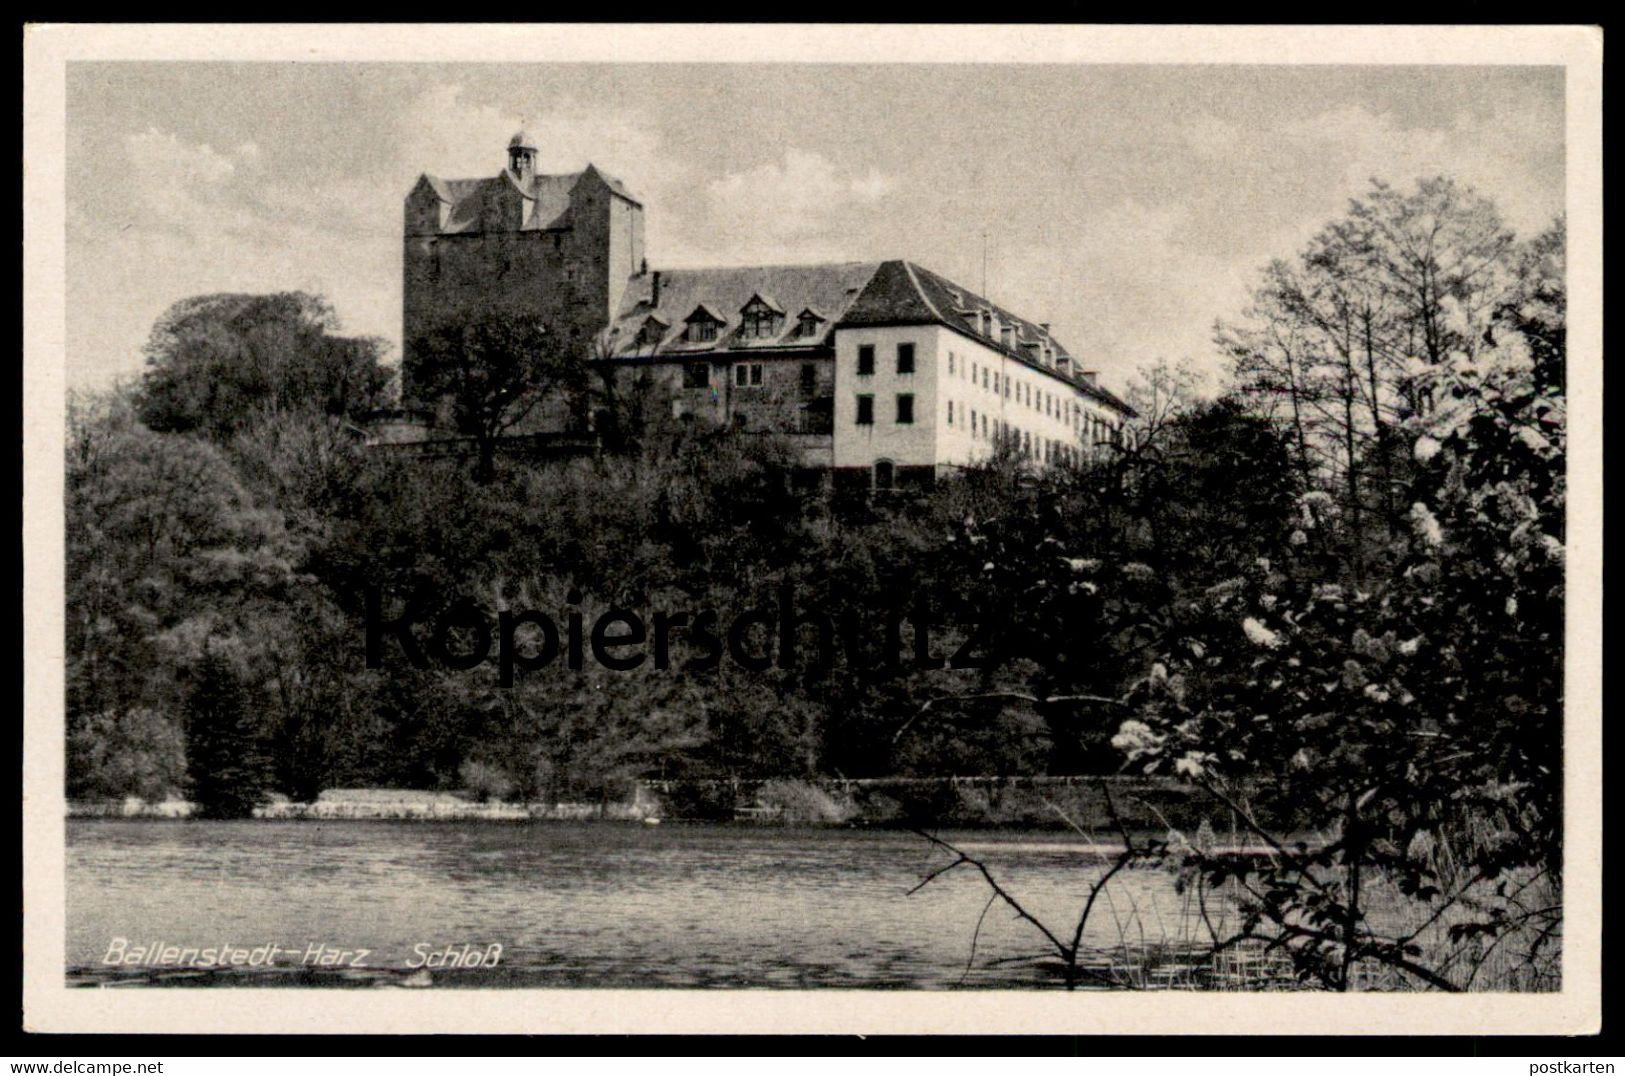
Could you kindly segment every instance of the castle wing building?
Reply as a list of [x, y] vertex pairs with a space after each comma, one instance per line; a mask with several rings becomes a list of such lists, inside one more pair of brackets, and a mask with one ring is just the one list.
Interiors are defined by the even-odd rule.
[[406, 199], [406, 271], [403, 328], [409, 378], [413, 338], [435, 323], [497, 308], [541, 318], [584, 361], [606, 365], [617, 379], [642, 379], [667, 386], [677, 415], [795, 437], [808, 464], [847, 473], [882, 486], [974, 463], [1003, 448], [1045, 464], [1075, 462], [1119, 440], [1132, 408], [1098, 384], [1094, 371], [1053, 337], [1047, 323], [1033, 322], [923, 267], [902, 260], [725, 268], [649, 269], [643, 250], [643, 206], [623, 184], [593, 167], [567, 175], [538, 174], [531, 142], [521, 131], [510, 143], [508, 168], [490, 179], [444, 180], [424, 175]]

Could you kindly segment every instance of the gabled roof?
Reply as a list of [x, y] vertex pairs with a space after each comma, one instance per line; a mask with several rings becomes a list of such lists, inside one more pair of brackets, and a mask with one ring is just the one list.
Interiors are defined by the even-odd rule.
[[895, 260], [881, 263], [872, 279], [861, 295], [839, 318], [841, 324], [850, 326], [873, 325], [928, 324], [943, 321], [942, 314], [927, 301], [906, 262]]
[[748, 309], [754, 304], [764, 306], [769, 310], [780, 315], [784, 314], [784, 308], [771, 296], [756, 291], [740, 310]]
[[[873, 325], [941, 324], [1023, 364], [1072, 386], [1081, 394], [1129, 415], [1134, 413], [1122, 400], [1079, 376], [1076, 362], [1046, 330], [911, 262], [896, 261], [678, 270], [641, 273], [631, 279], [619, 313], [612, 324], [612, 356], [624, 358], [711, 352], [822, 346], [828, 333], [811, 338], [800, 335], [800, 316], [810, 313], [834, 327]], [[726, 332], [713, 341], [687, 341], [680, 327], [651, 342], [640, 331], [652, 314], [660, 317], [663, 324], [674, 325], [702, 310], [716, 321], [727, 324], [718, 310], [742, 310], [757, 298], [779, 311], [800, 310], [796, 319], [786, 319], [778, 335], [763, 340]], [[1001, 337], [983, 335], [979, 329], [982, 310], [1014, 329], [1016, 341], [1048, 342], [1056, 356], [1070, 359], [1067, 371], [1047, 365], [1016, 343], [1006, 347]], [[959, 313], [963, 311], [978, 315], [975, 328]]]
[[448, 208], [440, 232], [444, 234], [480, 232], [488, 198], [511, 189], [525, 200], [522, 216], [522, 230], [545, 230], [564, 226], [574, 188], [590, 172], [600, 178], [615, 194], [641, 206], [621, 182], [590, 165], [583, 172], [558, 174], [537, 174], [524, 180], [506, 168], [494, 178], [446, 179], [426, 174], [422, 178]]
[[600, 177], [614, 193], [630, 202], [642, 206], [641, 201], [634, 196], [623, 182], [619, 179], [606, 173], [589, 163], [580, 175], [592, 173]]
[[[868, 287], [839, 320], [841, 325], [941, 324], [1023, 364], [1072, 385], [1082, 394], [1130, 416], [1134, 412], [1122, 399], [1080, 377], [1075, 359], [1045, 329], [920, 266], [901, 260], [882, 263]], [[1049, 342], [1056, 358], [1067, 358], [1068, 370], [1047, 366], [1016, 343], [1006, 347], [1001, 336], [982, 333], [983, 313], [989, 314], [999, 325], [1013, 328], [1015, 341]]]
[[727, 319], [718, 313], [705, 303], [701, 302], [696, 305], [694, 309], [683, 321], [688, 322], [706, 320], [725, 325]]
[[[780, 311], [814, 309], [828, 323], [832, 312], [837, 317], [860, 295], [879, 265], [873, 261], [823, 264], [703, 269], [681, 269], [642, 273], [632, 278], [612, 328], [615, 333], [613, 351], [616, 356], [648, 356], [703, 351], [817, 347], [825, 343], [826, 333], [813, 337], [799, 336], [799, 322], [788, 318], [777, 335], [766, 338], [747, 338], [724, 332], [717, 341], [689, 342], [679, 327], [655, 345], [635, 343], [638, 330], [652, 312], [677, 325], [702, 305], [709, 311], [739, 311], [758, 296]], [[654, 300], [658, 276], [658, 305]]]

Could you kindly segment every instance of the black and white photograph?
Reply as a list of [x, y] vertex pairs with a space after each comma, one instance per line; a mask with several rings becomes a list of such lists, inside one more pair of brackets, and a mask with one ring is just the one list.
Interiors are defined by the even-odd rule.
[[1498, 1012], [1502, 1030], [1596, 1029], [1600, 872], [1600, 32], [1556, 27], [1385, 35], [1377, 30], [812, 27], [397, 27], [398, 34], [242, 27], [101, 28], [103, 49], [55, 27], [52, 136], [29, 164], [25, 307], [25, 754], [30, 986], [88, 1031], [146, 1018], [248, 1027], [276, 1012], [398, 1012], [390, 1030], [454, 1030], [459, 1012], [496, 1012], [507, 1030], [675, 1028], [672, 1013], [773, 1005], [790, 1027], [958, 1030], [990, 1030], [994, 1002], [1030, 1031], [1074, 1030], [1115, 1005], [1149, 1029], [1227, 1031], [1238, 1000], [1315, 1006], [1354, 1032], [1368, 997], [1459, 1030]]

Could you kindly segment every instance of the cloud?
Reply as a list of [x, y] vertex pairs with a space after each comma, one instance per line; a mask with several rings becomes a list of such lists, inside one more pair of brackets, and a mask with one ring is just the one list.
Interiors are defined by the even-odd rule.
[[[1088, 368], [1099, 370], [1113, 387], [1123, 386], [1135, 368], [1161, 358], [1194, 360], [1212, 382], [1219, 371], [1209, 360], [1211, 324], [1216, 313], [1237, 309], [1245, 298], [1250, 260], [1221, 252], [1193, 250], [1188, 239], [1199, 218], [1187, 205], [1130, 198], [1094, 209], [1082, 234], [1059, 235], [1042, 249], [1026, 252], [1019, 265], [1004, 270], [1012, 293], [1040, 297], [1040, 308], [1055, 311], [1057, 334]], [[1086, 267], [1071, 280], [1047, 281], [1055, 266], [1071, 264]], [[1053, 294], [1046, 307], [1041, 297]]]
[[140, 349], [153, 322], [169, 305], [190, 295], [223, 291], [307, 290], [332, 299], [349, 332], [394, 337], [399, 332], [399, 207], [365, 177], [313, 184], [279, 180], [262, 174], [258, 146], [246, 141], [227, 154], [153, 126], [122, 139], [126, 162], [124, 200], [68, 206], [68, 374], [77, 383], [103, 383], [141, 371]]
[[1494, 200], [1511, 226], [1524, 235], [1541, 229], [1561, 207], [1564, 140], [1561, 108], [1531, 100], [1484, 116], [1464, 109], [1429, 126], [1402, 125], [1392, 114], [1353, 103], [1269, 126], [1235, 124], [1207, 114], [1191, 118], [1180, 127], [1180, 140], [1209, 175], [1249, 180], [1254, 192], [1268, 195], [1278, 212], [1315, 220], [1293, 231], [1304, 235], [1368, 189], [1373, 177], [1405, 189], [1424, 176], [1448, 174]]
[[227, 187], [238, 169], [234, 160], [206, 145], [193, 145], [155, 127], [149, 127], [146, 131], [128, 136], [123, 143], [129, 167], [126, 176], [126, 187], [156, 221], [190, 230], [200, 226], [209, 210], [221, 204]]
[[459, 83], [442, 83], [426, 89], [412, 100], [396, 117], [394, 181], [402, 198], [420, 172], [451, 178], [495, 175], [505, 166], [508, 141], [522, 127], [538, 148], [538, 170], [547, 173], [575, 172], [591, 163], [612, 174], [631, 180], [634, 187], [655, 177], [668, 176], [677, 168], [658, 131], [638, 112], [600, 107], [566, 98], [546, 103], [532, 92], [519, 92], [500, 106], [472, 99], [467, 89]]
[[635, 110], [605, 107], [567, 97], [546, 100], [535, 90], [518, 91], [499, 105], [476, 99], [461, 82], [435, 84], [413, 98], [394, 120], [392, 144], [396, 148], [384, 182], [390, 196], [384, 200], [398, 220], [399, 202], [422, 172], [448, 178], [494, 176], [505, 166], [508, 141], [522, 127], [538, 148], [538, 169], [545, 173], [575, 173], [590, 164], [623, 181], [652, 210], [646, 214], [647, 245], [652, 261], [665, 258], [682, 243], [689, 223], [682, 215], [702, 181], [646, 115]]
[[821, 154], [792, 148], [781, 158], [742, 172], [731, 172], [711, 182], [705, 190], [715, 214], [737, 220], [737, 229], [749, 236], [789, 239], [814, 234], [828, 225], [847, 203], [867, 204], [878, 200], [892, 188], [894, 181], [874, 170], [861, 176], [842, 176], [833, 163]]
[[672, 212], [681, 230], [674, 236], [676, 257], [686, 263], [778, 263], [855, 256], [852, 237], [872, 232], [871, 218], [898, 184], [895, 178], [872, 168], [862, 172], [846, 171], [822, 154], [790, 147], [781, 157], [717, 177], [695, 190], [673, 198], [661, 212]]

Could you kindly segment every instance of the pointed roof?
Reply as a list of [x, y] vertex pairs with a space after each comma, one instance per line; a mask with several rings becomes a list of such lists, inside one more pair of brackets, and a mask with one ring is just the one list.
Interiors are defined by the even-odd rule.
[[684, 320], [690, 322], [701, 320], [707, 320], [721, 324], [725, 324], [727, 319], [714, 310], [704, 302], [700, 302]]
[[[1069, 384], [1085, 396], [1127, 415], [1135, 413], [1126, 403], [1108, 391], [1085, 380], [1069, 352], [1047, 330], [929, 270], [904, 260], [883, 262], [867, 288], [839, 320], [842, 326], [871, 325], [940, 324], [1020, 363]], [[1021, 344], [1039, 344], [1047, 340], [1056, 359], [1066, 358], [1067, 370], [1045, 364]], [[1007, 346], [1000, 331], [1003, 326], [1013, 328], [1013, 343]], [[982, 332], [984, 323], [993, 331]]]
[[488, 199], [511, 190], [525, 200], [522, 216], [522, 230], [545, 230], [564, 226], [574, 190], [590, 173], [617, 195], [641, 207], [641, 203], [618, 181], [590, 165], [580, 173], [538, 174], [522, 178], [506, 168], [493, 178], [446, 179], [424, 173], [418, 183], [427, 183], [438, 199], [449, 206], [440, 234], [471, 233], [481, 229]]
[[748, 308], [753, 304], [759, 304], [771, 311], [780, 315], [784, 314], [784, 308], [771, 296], [758, 291], [754, 293], [741, 308], [741, 310]]

